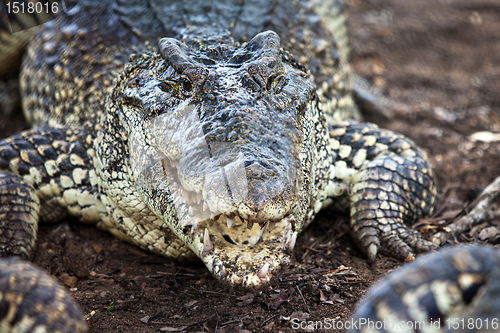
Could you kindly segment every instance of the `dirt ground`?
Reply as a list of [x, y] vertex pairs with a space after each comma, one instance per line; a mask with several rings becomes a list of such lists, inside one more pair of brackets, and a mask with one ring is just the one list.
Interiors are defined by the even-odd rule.
[[[33, 260], [67, 285], [87, 316], [91, 332], [293, 332], [291, 318], [309, 315], [309, 320], [334, 319], [345, 322], [350, 317], [356, 304], [372, 284], [402, 263], [381, 255], [375, 264], [370, 264], [348, 237], [348, 219], [327, 210], [297, 239], [292, 266], [285, 269], [269, 290], [252, 293], [227, 289], [216, 282], [202, 265], [182, 265], [142, 251], [92, 227], [69, 221], [58, 224], [41, 226], [38, 246]], [[437, 212], [429, 221], [436, 225], [454, 220], [500, 172], [500, 142], [474, 142], [470, 136], [481, 131], [500, 133], [500, 4], [494, 0], [419, 0], [415, 1], [383, 0], [372, 1], [356, 0], [351, 3], [349, 22], [352, 38], [354, 68], [391, 98], [410, 107], [389, 119], [371, 116], [369, 120], [410, 137], [428, 152], [440, 186], [440, 200]], [[500, 220], [494, 220], [459, 238], [453, 242], [497, 242], [499, 235], [496, 228]], [[0, 119], [0, 134], [7, 136], [23, 128], [22, 117], [16, 115]]]

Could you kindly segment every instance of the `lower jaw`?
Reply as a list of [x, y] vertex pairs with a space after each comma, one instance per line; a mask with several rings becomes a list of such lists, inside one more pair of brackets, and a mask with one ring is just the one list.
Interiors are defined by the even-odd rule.
[[[203, 232], [199, 231], [196, 235], [192, 245], [195, 252], [202, 260], [216, 278], [231, 285], [239, 285], [244, 287], [255, 288], [267, 285], [280, 269], [284, 265], [289, 263], [291, 250], [295, 244], [297, 232], [292, 230], [292, 219], [289, 217], [275, 223], [272, 229], [269, 223], [265, 224], [262, 236], [256, 244], [250, 245], [241, 245], [229, 243], [224, 235], [214, 230], [225, 229], [217, 221], [211, 226], [206, 227]], [[254, 225], [252, 229], [260, 229], [258, 225]]]

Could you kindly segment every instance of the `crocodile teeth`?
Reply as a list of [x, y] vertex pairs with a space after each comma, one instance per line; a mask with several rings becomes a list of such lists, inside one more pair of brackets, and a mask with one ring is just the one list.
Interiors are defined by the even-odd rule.
[[289, 244], [290, 249], [293, 249], [295, 245], [298, 233], [297, 232], [293, 232], [293, 234], [292, 234], [290, 239]]
[[178, 168], [179, 166], [179, 160], [171, 160], [170, 163], [174, 168]]
[[197, 193], [196, 197], [197, 203], [197, 204], [201, 204], [200, 203], [202, 200], [203, 199], [202, 194]]
[[235, 221], [234, 219], [227, 217], [226, 216], [227, 227], [230, 229], [233, 225]]
[[257, 235], [257, 242], [260, 240], [264, 232], [265, 228], [260, 228]]
[[265, 280], [267, 277], [269, 270], [269, 263], [265, 263], [263, 267], [261, 269], [257, 274], [260, 279]]
[[232, 282], [235, 284], [241, 284], [243, 281], [244, 280], [240, 277], [234, 274], [231, 277]]
[[204, 252], [207, 253], [211, 252], [212, 251], [214, 247], [210, 240], [210, 236], [207, 228], [205, 228], [203, 241], [204, 247]]
[[225, 267], [226, 266], [222, 266], [222, 269], [221, 270], [223, 275], [227, 277], [229, 273]]
[[271, 222], [271, 220], [268, 224], [268, 232], [271, 232], [274, 228], [276, 224], [276, 222]]
[[203, 206], [203, 211], [207, 211], [209, 208], [209, 207], [206, 201], [204, 201]]
[[291, 229], [288, 229], [288, 230], [285, 237], [285, 244], [288, 244], [290, 240], [291, 234]]
[[195, 216], [193, 207], [191, 206], [189, 206], [188, 211], [188, 213], [190, 217], [194, 217]]

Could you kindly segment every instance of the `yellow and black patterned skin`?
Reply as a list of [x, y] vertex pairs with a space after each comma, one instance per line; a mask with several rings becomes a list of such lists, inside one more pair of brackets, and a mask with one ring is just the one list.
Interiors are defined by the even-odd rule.
[[187, 4], [172, 1], [155, 1], [153, 10], [142, 1], [86, 1], [79, 4], [65, 16], [42, 26], [27, 49], [20, 78], [24, 113], [33, 128], [0, 141], [0, 184], [1, 212], [0, 252], [5, 256], [16, 255], [29, 257], [35, 243], [38, 221], [55, 221], [71, 215], [148, 250], [178, 260], [201, 259], [216, 278], [229, 285], [253, 288], [265, 287], [289, 260], [298, 235], [314, 218], [318, 211], [332, 203], [349, 205], [354, 239], [372, 261], [380, 251], [404, 260], [436, 247], [406, 225], [432, 212], [436, 201], [436, 188], [432, 172], [424, 153], [407, 138], [371, 124], [342, 120], [360, 117], [353, 97], [356, 89], [354, 77], [347, 62], [348, 50], [341, 4], [337, 1], [298, 2], [237, 1], [226, 3], [199, 1]]
[[357, 324], [349, 332], [375, 333], [404, 331], [409, 332], [498, 332], [500, 307], [500, 255], [497, 248], [483, 246], [472, 246], [468, 245], [448, 248], [423, 256], [392, 273], [371, 289], [364, 300], [359, 304], [351, 322]]
[[[359, 117], [354, 101], [353, 75], [345, 59], [348, 53], [342, 14], [338, 2], [305, 5], [299, 1], [293, 3], [234, 2], [235, 18], [214, 4], [197, 7], [163, 1], [153, 14], [147, 6], [134, 6], [134, 2], [107, 5], [90, 1], [73, 8], [66, 16], [44, 24], [28, 47], [21, 74], [22, 106], [33, 129], [0, 141], [0, 172], [2, 202], [19, 201], [15, 214], [11, 214], [13, 205], [3, 205], [1, 251], [6, 255], [29, 256], [35, 242], [38, 221], [55, 221], [70, 214], [150, 251], [181, 260], [201, 259], [218, 279], [234, 285], [257, 287], [267, 284], [289, 259], [298, 234], [311, 222], [318, 211], [333, 202], [350, 202], [352, 231], [356, 241], [372, 261], [379, 251], [405, 260], [435, 247], [406, 225], [432, 212], [437, 196], [431, 168], [423, 153], [408, 139], [370, 124], [340, 121], [347, 117]], [[337, 12], [328, 16], [328, 5]]]
[[66, 289], [57, 283], [53, 277], [31, 264], [14, 258], [0, 260], [0, 332], [78, 333], [87, 331], [87, 326], [82, 313]]
[[425, 159], [425, 154], [417, 148], [413, 142], [402, 135], [378, 128], [374, 124], [340, 122], [328, 126], [330, 137], [330, 144], [337, 148], [335, 166], [346, 169], [347, 177], [336, 176], [346, 182], [346, 178], [352, 181], [350, 201], [351, 224], [354, 237], [367, 252], [369, 258], [374, 260], [376, 251], [371, 250], [383, 244], [387, 253], [400, 258], [411, 258], [413, 249], [427, 251], [436, 247], [422, 239], [418, 231], [406, 228], [405, 223], [414, 223], [421, 217], [430, 215], [436, 200], [436, 188], [431, 175], [432, 171]]

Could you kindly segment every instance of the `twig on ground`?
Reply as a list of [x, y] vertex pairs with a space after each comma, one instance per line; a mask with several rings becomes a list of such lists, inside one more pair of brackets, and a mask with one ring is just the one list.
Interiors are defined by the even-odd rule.
[[301, 297], [308, 311], [308, 313], [312, 313], [311, 312], [305, 300], [299, 287], [300, 286], [297, 286], [297, 290], [298, 290]]
[[448, 240], [464, 232], [481, 223], [495, 218], [500, 216], [500, 209], [495, 210], [490, 207], [491, 203], [500, 193], [500, 177], [497, 177], [491, 184], [486, 187], [478, 198], [473, 202], [471, 206], [475, 206], [469, 213], [451, 224], [445, 227], [446, 232], [440, 232], [434, 235], [431, 240], [433, 242], [440, 245], [444, 243]]

